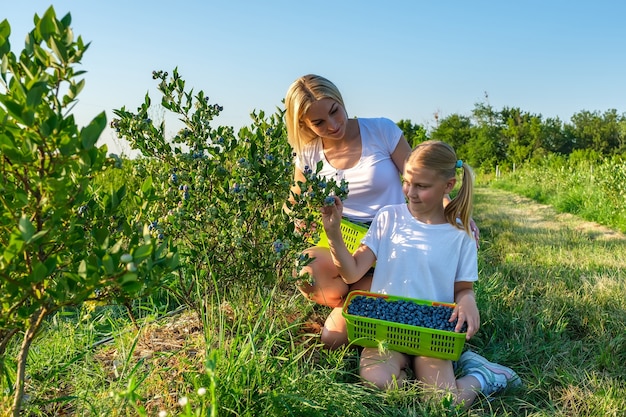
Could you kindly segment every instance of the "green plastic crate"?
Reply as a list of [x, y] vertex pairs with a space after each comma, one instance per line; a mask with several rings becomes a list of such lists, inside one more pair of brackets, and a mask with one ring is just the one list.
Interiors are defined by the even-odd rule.
[[[343, 239], [350, 253], [353, 253], [359, 246], [368, 229], [366, 226], [351, 222], [344, 218], [341, 222], [340, 226]], [[328, 248], [329, 244], [327, 236], [321, 223], [321, 218], [319, 226], [320, 230], [320, 239], [315, 245]]]
[[442, 305], [454, 307], [454, 304], [437, 302], [368, 292], [359, 290], [350, 292], [344, 304], [342, 313], [346, 321], [349, 341], [354, 344], [366, 347], [378, 347], [380, 342], [385, 342], [388, 349], [418, 356], [428, 356], [443, 359], [458, 360], [463, 350], [466, 334], [422, 327], [353, 315], [348, 313], [348, 308], [354, 297], [360, 295], [375, 298], [383, 298], [391, 301], [402, 300], [413, 302], [418, 304], [435, 306]]

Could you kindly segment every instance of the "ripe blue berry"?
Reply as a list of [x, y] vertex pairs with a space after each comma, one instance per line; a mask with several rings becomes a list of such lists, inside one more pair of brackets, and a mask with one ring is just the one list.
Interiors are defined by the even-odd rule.
[[[449, 319], [453, 309], [447, 306], [436, 306], [414, 303], [407, 300], [386, 300], [382, 298], [372, 297], [357, 295], [352, 300], [348, 307], [347, 312], [350, 314], [365, 317], [429, 328], [448, 331], [453, 331], [456, 326], [457, 322], [450, 322]], [[466, 326], [465, 322], [460, 332], [466, 332]]]

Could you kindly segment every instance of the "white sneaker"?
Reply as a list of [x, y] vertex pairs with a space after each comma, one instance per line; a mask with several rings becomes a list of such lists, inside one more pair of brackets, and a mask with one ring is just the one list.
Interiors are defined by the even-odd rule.
[[465, 351], [458, 360], [457, 366], [462, 370], [465, 375], [470, 375], [474, 373], [480, 374], [486, 383], [481, 392], [487, 396], [500, 391], [508, 387], [517, 387], [521, 386], [522, 382], [518, 375], [512, 369], [489, 361], [485, 358], [471, 351]]

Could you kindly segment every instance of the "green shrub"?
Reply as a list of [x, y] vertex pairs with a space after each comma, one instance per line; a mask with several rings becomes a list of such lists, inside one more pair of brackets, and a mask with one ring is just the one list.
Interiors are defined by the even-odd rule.
[[[18, 416], [21, 405], [28, 352], [45, 318], [62, 308], [77, 306], [89, 299], [112, 299], [123, 302], [139, 297], [162, 284], [176, 264], [176, 257], [165, 242], [157, 242], [137, 224], [120, 215], [119, 208], [126, 194], [124, 187], [117, 189], [96, 188], [92, 182], [93, 176], [115, 165], [115, 160], [107, 157], [107, 148], [94, 146], [107, 123], [103, 112], [86, 127], [79, 129], [69, 111], [85, 82], [77, 79], [83, 72], [75, 70], [87, 48], [81, 38], [73, 38], [70, 14], [58, 20], [51, 6], [42, 17], [35, 16], [35, 28], [27, 36], [24, 50], [18, 55], [11, 52], [9, 23], [5, 20], [0, 23], [0, 56], [1, 60], [0, 123], [0, 198], [2, 205], [0, 212], [0, 297], [2, 312], [0, 316], [0, 359], [13, 336], [23, 333], [23, 340], [17, 361], [17, 372], [12, 382], [13, 370], [6, 370], [4, 360], [0, 361], [0, 367], [8, 392], [14, 393], [13, 413]], [[141, 190], [148, 196], [150, 187]]]
[[177, 281], [168, 288], [182, 302], [198, 309], [205, 296], [216, 286], [226, 288], [244, 280], [250, 286], [269, 287], [285, 276], [290, 276], [294, 258], [308, 244], [303, 236], [295, 232], [292, 220], [283, 209], [293, 182], [292, 153], [287, 142], [281, 111], [266, 118], [264, 112], [251, 113], [252, 126], [242, 128], [236, 136], [232, 127], [211, 127], [212, 120], [223, 110], [219, 104], [211, 104], [202, 91], [195, 94], [185, 89], [185, 83], [175, 68], [171, 76], [165, 71], [154, 71], [153, 76], [162, 95], [160, 105], [168, 112], [176, 115], [183, 125], [172, 138], [166, 137], [165, 122], [155, 123], [149, 116], [153, 110], [151, 97], [147, 96], [135, 113], [123, 107], [115, 111], [117, 117], [111, 124], [121, 138], [126, 139], [132, 148], [141, 152], [141, 157], [133, 162], [133, 181], [150, 185], [155, 191], [153, 197], [146, 202], [142, 220], [149, 223], [152, 236], [158, 240], [171, 239], [181, 254], [181, 267]]

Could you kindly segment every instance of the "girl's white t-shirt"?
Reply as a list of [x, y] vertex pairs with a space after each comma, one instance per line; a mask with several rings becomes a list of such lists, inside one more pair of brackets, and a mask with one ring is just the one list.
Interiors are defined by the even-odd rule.
[[383, 207], [376, 216], [367, 233], [361, 242], [370, 248], [376, 256], [376, 266], [371, 287], [371, 292], [451, 303], [454, 302], [454, 285], [456, 281], [474, 281], [478, 280], [477, 250], [475, 241], [466, 232], [447, 223], [434, 225], [422, 223], [412, 216], [406, 204]]
[[353, 221], [367, 223], [371, 222], [379, 209], [386, 205], [404, 203], [405, 199], [401, 185], [400, 174], [391, 157], [402, 135], [401, 129], [392, 121], [386, 118], [358, 118], [362, 145], [362, 154], [356, 165], [348, 169], [337, 169], [328, 162], [324, 154], [322, 141], [318, 139], [312, 141], [305, 146], [301, 155], [296, 156], [296, 164], [297, 168], [304, 171], [307, 166], [315, 172], [318, 161], [323, 161], [323, 167], [319, 175], [328, 178], [332, 178], [338, 183], [344, 178], [348, 184], [349, 195], [344, 202], [343, 216]]

